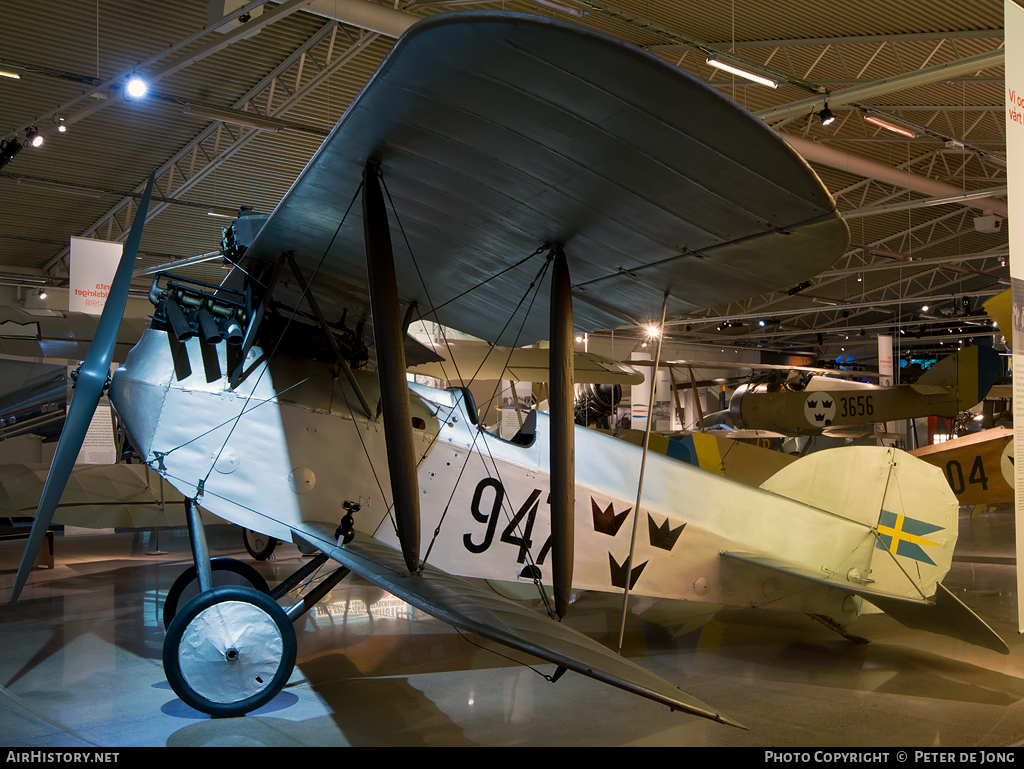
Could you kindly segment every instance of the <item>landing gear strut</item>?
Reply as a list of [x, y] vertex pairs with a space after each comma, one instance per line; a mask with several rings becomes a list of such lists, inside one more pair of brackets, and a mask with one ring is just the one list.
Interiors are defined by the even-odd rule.
[[[163, 665], [170, 687], [186, 705], [215, 717], [238, 717], [269, 703], [287, 683], [296, 662], [297, 642], [293, 624], [350, 571], [340, 566], [287, 610], [276, 602], [327, 562], [327, 555], [317, 555], [270, 592], [263, 578], [250, 565], [227, 559], [209, 559], [202, 522], [191, 500], [184, 501], [195, 565], [183, 572], [169, 592], [164, 611], [167, 630], [163, 646]], [[194, 590], [198, 581], [200, 592], [177, 609], [184, 592]], [[249, 584], [214, 584], [228, 578]]]

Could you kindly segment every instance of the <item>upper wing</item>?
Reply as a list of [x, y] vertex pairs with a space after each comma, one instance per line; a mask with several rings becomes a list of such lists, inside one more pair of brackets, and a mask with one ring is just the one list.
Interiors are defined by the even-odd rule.
[[413, 302], [441, 323], [511, 347], [548, 338], [547, 287], [542, 285], [526, 323], [505, 324], [543, 263], [543, 254], [513, 267], [545, 244], [563, 244], [573, 280], [575, 326], [594, 331], [656, 316], [667, 290], [669, 316], [788, 286], [829, 267], [848, 246], [848, 230], [827, 190], [802, 158], [756, 118], [708, 86], [642, 49], [570, 23], [512, 13], [474, 11], [440, 14], [417, 23], [400, 40], [299, 177], [245, 255], [267, 262], [290, 250], [307, 271], [319, 266], [316, 291], [337, 310], [367, 305], [362, 216], [356, 195], [366, 161], [378, 160], [396, 214], [391, 221], [401, 302]]

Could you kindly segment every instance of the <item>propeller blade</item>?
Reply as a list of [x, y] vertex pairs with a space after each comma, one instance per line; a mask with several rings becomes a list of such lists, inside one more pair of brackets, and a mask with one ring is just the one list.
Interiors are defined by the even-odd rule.
[[133, 222], [126, 245], [110, 288], [93, 341], [79, 372], [74, 394], [23, 555], [12, 591], [11, 604], [16, 602], [24, 586], [72, 470], [94, 413], [105, 386], [129, 289], [155, 176], [151, 174]]

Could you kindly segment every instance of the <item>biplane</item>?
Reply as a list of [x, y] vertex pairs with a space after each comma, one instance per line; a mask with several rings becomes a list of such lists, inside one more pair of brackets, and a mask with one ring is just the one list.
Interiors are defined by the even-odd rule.
[[879, 385], [825, 376], [814, 376], [796, 388], [785, 384], [740, 386], [733, 394], [729, 403], [728, 418], [736, 428], [769, 430], [792, 435], [814, 435], [844, 427], [933, 416], [952, 418], [982, 401], [991, 389], [1000, 373], [999, 355], [990, 347], [975, 346], [961, 349], [944, 358], [926, 372], [913, 384]]
[[[807, 164], [760, 121], [706, 85], [642, 49], [568, 23], [502, 11], [437, 14], [416, 24], [400, 39], [244, 252], [240, 284], [218, 288], [177, 279], [156, 285], [154, 323], [107, 382], [111, 351], [145, 217], [137, 214], [92, 347], [77, 377], [77, 388], [13, 591], [17, 600], [97, 399], [104, 388], [144, 462], [184, 495], [200, 593], [172, 612], [162, 651], [168, 682], [184, 703], [212, 715], [242, 715], [270, 701], [287, 681], [297, 656], [293, 622], [351, 571], [453, 626], [549, 660], [559, 674], [574, 670], [685, 712], [735, 725], [717, 710], [561, 623], [573, 589], [616, 591], [808, 612], [843, 633], [866, 599], [903, 622], [1006, 651], [998, 636], [941, 586], [956, 536], [956, 504], [938, 471], [894, 450], [860, 448], [836, 461], [819, 454], [794, 463], [764, 488], [751, 488], [659, 455], [648, 457], [642, 502], [637, 492], [643, 449], [573, 425], [572, 334], [712, 305], [786, 286], [822, 271], [845, 251], [849, 233], [829, 194]], [[407, 382], [404, 329], [418, 315], [510, 348], [550, 339], [550, 413], [534, 412], [518, 435], [506, 441], [480, 428], [467, 389], [439, 390]], [[319, 549], [321, 554], [269, 593], [254, 587], [214, 586], [198, 507], [249, 529]], [[550, 608], [546, 617], [461, 577], [531, 583]], [[296, 584], [333, 559], [337, 569], [289, 607], [280, 603]], [[326, 317], [371, 320], [372, 352]], [[352, 365], [373, 353], [377, 372]]]

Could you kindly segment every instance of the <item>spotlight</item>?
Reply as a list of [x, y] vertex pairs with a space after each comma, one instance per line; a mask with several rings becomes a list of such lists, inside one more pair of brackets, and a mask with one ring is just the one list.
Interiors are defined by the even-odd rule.
[[826, 102], [823, 109], [818, 114], [822, 126], [827, 126], [831, 124], [835, 121], [836, 117], [828, 107], [827, 102]]
[[22, 148], [23, 145], [14, 138], [9, 141], [4, 141], [0, 142], [0, 169], [12, 160]]
[[148, 88], [146, 82], [136, 75], [132, 75], [129, 79], [126, 86], [126, 95], [132, 99], [142, 98], [146, 95]]
[[796, 286], [787, 290], [787, 296], [793, 296], [799, 293], [805, 289], [811, 286], [811, 281], [804, 281]]
[[41, 146], [44, 140], [43, 136], [39, 134], [37, 128], [33, 126], [26, 131], [26, 141], [34, 147], [38, 147]]
[[45, 300], [47, 297], [47, 293], [45, 289], [39, 289], [38, 292], [38, 298], [41, 300]]
[[66, 132], [67, 128], [65, 118], [61, 117], [57, 120], [58, 126], [57, 130], [62, 133]]
[[648, 339], [654, 339], [658, 338], [661, 334], [660, 326], [656, 324], [646, 324], [644, 327], [644, 331]]

